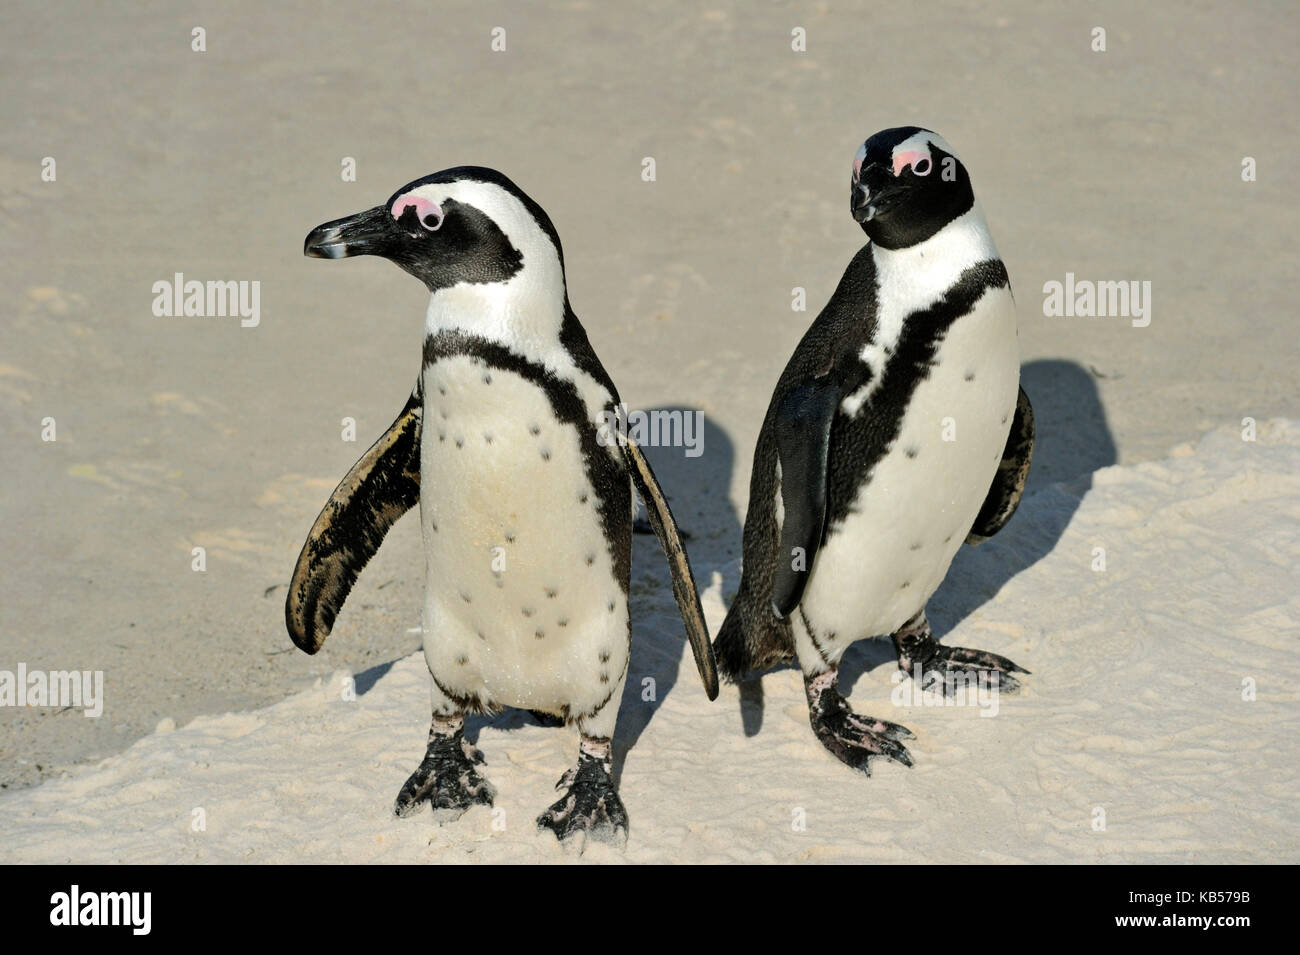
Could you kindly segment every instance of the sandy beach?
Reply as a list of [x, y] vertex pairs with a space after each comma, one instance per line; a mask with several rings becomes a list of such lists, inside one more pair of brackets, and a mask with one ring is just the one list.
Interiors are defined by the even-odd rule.
[[[1300, 524], [1300, 398], [1296, 390], [1294, 196], [1300, 146], [1291, 104], [1300, 15], [1290, 4], [833, 4], [645, 3], [616, 14], [595, 3], [338, 6], [238, 3], [200, 9], [165, 4], [122, 10], [20, 0], [0, 12], [0, 254], [1, 528], [0, 670], [102, 671], [102, 716], [51, 706], [0, 705], [0, 861], [543, 861], [574, 858], [530, 827], [572, 755], [573, 737], [516, 712], [472, 723], [507, 824], [478, 809], [448, 828], [388, 814], [427, 732], [429, 677], [418, 648], [424, 564], [417, 519], [402, 520], [362, 576], [323, 651], [309, 658], [290, 644], [282, 617], [286, 587], [305, 534], [335, 484], [399, 411], [418, 375], [426, 291], [387, 262], [305, 260], [302, 237], [315, 225], [383, 202], [402, 182], [471, 162], [502, 169], [548, 211], [563, 240], [570, 298], [599, 355], [630, 406], [701, 412], [704, 453], [648, 449], [684, 529], [713, 629], [735, 591], [753, 444], [784, 361], [864, 240], [846, 209], [850, 163], [862, 139], [879, 128], [914, 123], [940, 131], [966, 163], [1017, 295], [1023, 385], [1037, 410], [1038, 444], [1023, 507], [997, 539], [960, 554], [930, 610], [944, 641], [1003, 652], [1034, 672], [1023, 695], [1000, 699], [998, 712], [895, 704], [889, 641], [862, 642], [850, 654], [854, 706], [916, 730], [915, 768], [883, 767], [865, 781], [833, 761], [812, 739], [794, 669], [764, 678], [761, 707], [730, 687], [711, 705], [700, 691], [654, 540], [637, 539], [632, 574], [633, 674], [657, 677], [654, 706], [628, 688], [614, 749], [633, 833], [626, 853], [589, 849], [591, 861], [1295, 862]], [[1070, 281], [1150, 283], [1143, 318], [1047, 315], [1045, 285]], [[159, 316], [155, 287], [184, 279], [258, 284], [255, 315]]]

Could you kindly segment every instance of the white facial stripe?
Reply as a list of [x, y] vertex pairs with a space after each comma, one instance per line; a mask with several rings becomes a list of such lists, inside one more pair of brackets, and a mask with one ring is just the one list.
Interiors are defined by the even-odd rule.
[[398, 197], [392, 204], [389, 211], [391, 216], [396, 220], [400, 220], [407, 208], [414, 207], [416, 211], [416, 216], [422, 227], [431, 231], [435, 230], [440, 226], [443, 215], [440, 205], [424, 197], [413, 192]]
[[861, 170], [866, 154], [866, 145], [865, 141], [859, 148], [856, 153], [853, 162], [854, 179], [858, 179], [861, 175]]
[[547, 267], [546, 259], [554, 259], [555, 272], [559, 270], [559, 263], [550, 239], [520, 200], [508, 191], [493, 183], [464, 180], [455, 182], [423, 185], [405, 194], [405, 200], [422, 199], [440, 208], [448, 198], [472, 206], [491, 218], [524, 257], [526, 268]]
[[894, 148], [893, 154], [896, 155], [902, 152], [915, 151], [930, 155], [932, 145], [951, 155], [956, 155], [946, 141], [936, 133], [925, 131], [921, 131], [901, 142]]
[[[891, 156], [894, 175], [899, 175], [903, 166], [912, 165], [913, 171], [924, 176], [933, 170], [932, 147], [937, 148], [955, 157], [955, 153], [944, 139], [935, 133], [924, 131], [917, 133], [895, 146]], [[916, 163], [922, 160], [929, 160], [929, 166], [923, 166], [926, 172], [920, 173], [916, 168]]]
[[[424, 185], [404, 195], [418, 197], [441, 206], [449, 199], [472, 206], [490, 218], [523, 257], [523, 268], [505, 282], [479, 284], [462, 282], [432, 294], [426, 314], [426, 335], [456, 328], [502, 344], [515, 352], [543, 365], [553, 374], [576, 385], [587, 409], [588, 420], [597, 422], [613, 398], [596, 380], [578, 368], [560, 342], [566, 297], [565, 280], [557, 249], [535, 218], [516, 196], [496, 184], [466, 180]], [[611, 454], [621, 454], [616, 447], [611, 447]]]
[[463, 283], [435, 292], [430, 302], [429, 331], [453, 326], [510, 344], [523, 354], [529, 354], [542, 342], [557, 342], [564, 313], [565, 285], [563, 272], [556, 248], [534, 217], [517, 197], [496, 184], [464, 180], [456, 182], [424, 185], [405, 195], [442, 206], [448, 199], [474, 207], [491, 219], [523, 257], [523, 268], [506, 282], [482, 284]]

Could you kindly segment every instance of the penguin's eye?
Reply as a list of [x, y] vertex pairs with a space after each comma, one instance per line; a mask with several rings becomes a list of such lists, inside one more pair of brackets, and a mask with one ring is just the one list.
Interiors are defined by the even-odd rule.
[[917, 176], [926, 176], [931, 170], [931, 161], [927, 156], [913, 163], [912, 170]]
[[389, 214], [398, 222], [412, 213], [422, 229], [430, 232], [439, 230], [444, 217], [442, 208], [436, 203], [424, 197], [413, 194], [406, 194], [395, 199], [389, 209]]

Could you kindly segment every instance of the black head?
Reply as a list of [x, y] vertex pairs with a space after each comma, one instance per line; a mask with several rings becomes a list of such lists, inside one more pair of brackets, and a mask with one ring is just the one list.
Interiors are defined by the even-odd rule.
[[885, 249], [905, 248], [926, 240], [973, 207], [974, 195], [967, 171], [941, 136], [919, 127], [910, 126], [887, 129], [874, 134], [860, 147], [854, 161], [851, 184], [851, 214], [874, 243]]
[[525, 260], [545, 268], [544, 258], [558, 259], [561, 277], [563, 268], [559, 237], [545, 212], [502, 173], [483, 167], [455, 167], [404, 185], [383, 205], [318, 226], [305, 238], [304, 255], [330, 259], [373, 254], [390, 260], [435, 291], [460, 283], [487, 284], [508, 281], [524, 267]]

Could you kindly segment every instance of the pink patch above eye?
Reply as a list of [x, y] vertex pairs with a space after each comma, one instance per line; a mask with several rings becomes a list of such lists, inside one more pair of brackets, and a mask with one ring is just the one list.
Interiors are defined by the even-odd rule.
[[430, 228], [435, 228], [440, 224], [443, 217], [440, 207], [435, 203], [423, 197], [412, 194], [408, 194], [399, 197], [393, 202], [390, 208], [390, 213], [395, 220], [400, 219], [408, 207], [414, 207], [418, 219], [423, 226]]
[[860, 178], [863, 159], [860, 157], [855, 159], [853, 165], [854, 174], [855, 178]]
[[[929, 172], [930, 157], [926, 153], [912, 150], [901, 152], [893, 155], [893, 174], [898, 177], [904, 168], [911, 166], [917, 175], [923, 175]], [[924, 172], [918, 172], [916, 166], [924, 162]]]

